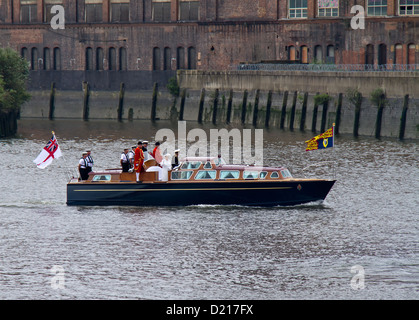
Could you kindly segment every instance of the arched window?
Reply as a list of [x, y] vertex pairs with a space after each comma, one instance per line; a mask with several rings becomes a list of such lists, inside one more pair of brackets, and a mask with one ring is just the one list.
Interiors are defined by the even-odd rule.
[[171, 70], [171, 49], [169, 47], [165, 47], [164, 50], [164, 70]]
[[374, 45], [370, 44], [366, 46], [366, 51], [365, 64], [372, 65], [374, 64]]
[[398, 65], [402, 65], [403, 63], [403, 48], [402, 44], [397, 44], [395, 45], [394, 58], [394, 64]]
[[153, 49], [153, 70], [161, 70], [161, 65], [160, 61], [161, 59], [160, 48], [156, 47], [154, 48]]
[[176, 57], [177, 61], [177, 69], [185, 69], [185, 51], [183, 47], [178, 47], [177, 49], [177, 53]]
[[108, 59], [109, 63], [109, 70], [117, 70], [116, 57], [116, 52], [115, 48], [111, 47], [110, 49], [109, 47], [109, 55]]
[[381, 44], [379, 45], [378, 56], [378, 65], [383, 65], [387, 64], [387, 48], [386, 44]]
[[53, 52], [53, 70], [61, 70], [61, 55], [60, 48], [56, 47]]
[[335, 49], [333, 45], [328, 45], [327, 48], [327, 53], [326, 51], [327, 57], [327, 63], [329, 63], [334, 64], [335, 62]]
[[43, 53], [43, 69], [46, 70], [50, 70], [51, 68], [51, 58], [50, 49], [48, 48], [44, 48]]
[[37, 48], [32, 48], [31, 53], [31, 70], [38, 70], [38, 61], [39, 55], [38, 57], [38, 52]]
[[189, 47], [188, 50], [188, 69], [196, 69], [196, 49], [193, 47]]
[[25, 47], [24, 46], [21, 50], [21, 54], [22, 58], [23, 58], [29, 61], [29, 53], [27, 48]]
[[128, 70], [127, 69], [127, 52], [126, 48], [122, 47], [119, 50], [119, 70], [124, 71]]
[[301, 63], [307, 64], [308, 62], [308, 47], [306, 46], [301, 46], [300, 51], [301, 49]]
[[86, 70], [92, 70], [94, 69], [93, 58], [93, 49], [91, 47], [87, 47], [89, 48], [86, 48]]
[[104, 56], [103, 49], [99, 47], [99, 48], [96, 49], [96, 70], [104, 70]]
[[411, 65], [416, 64], [416, 45], [411, 43], [412, 44], [408, 44], [407, 55], [407, 63]]
[[315, 63], [323, 63], [323, 53], [322, 46], [320, 45], [316, 45], [314, 51]]

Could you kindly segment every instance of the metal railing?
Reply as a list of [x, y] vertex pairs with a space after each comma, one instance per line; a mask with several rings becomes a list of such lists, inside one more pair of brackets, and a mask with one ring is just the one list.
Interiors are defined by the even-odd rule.
[[419, 71], [419, 64], [386, 64], [382, 65], [362, 64], [286, 64], [264, 63], [259, 63], [255, 64], [242, 64], [230, 66], [230, 70], [243, 71], [299, 71], [322, 72], [361, 72], [359, 71], [368, 72], [408, 72]]

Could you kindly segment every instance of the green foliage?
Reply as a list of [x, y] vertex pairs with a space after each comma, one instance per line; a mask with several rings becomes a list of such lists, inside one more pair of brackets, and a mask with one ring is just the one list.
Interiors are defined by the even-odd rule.
[[370, 100], [375, 106], [380, 107], [384, 107], [387, 103], [388, 102], [385, 96], [385, 92], [383, 89], [379, 88], [378, 88], [374, 90], [373, 90], [370, 95]]
[[321, 105], [329, 101], [330, 100], [330, 96], [327, 94], [317, 94], [314, 98], [315, 105]]
[[176, 77], [171, 77], [173, 78], [170, 78], [168, 83], [167, 86], [166, 86], [170, 94], [175, 97], [179, 97], [180, 91], [180, 90]]
[[360, 104], [362, 99], [362, 95], [358, 90], [357, 88], [351, 88], [347, 90], [346, 96], [349, 101], [355, 106], [361, 105]]
[[29, 69], [28, 62], [19, 56], [17, 52], [9, 48], [4, 49], [0, 48], [0, 110], [11, 109], [18, 109], [24, 102], [29, 100], [30, 96], [26, 90], [26, 83], [29, 73]]

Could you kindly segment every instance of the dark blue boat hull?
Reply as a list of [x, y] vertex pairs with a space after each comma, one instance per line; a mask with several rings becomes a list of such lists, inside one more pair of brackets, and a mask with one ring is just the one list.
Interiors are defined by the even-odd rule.
[[67, 205], [94, 206], [184, 206], [205, 204], [210, 205], [233, 205], [256, 206], [285, 206], [301, 204], [315, 201], [324, 200], [335, 182], [334, 180], [300, 180], [302, 181], [254, 182], [225, 182], [219, 181], [211, 183], [197, 183], [193, 182], [177, 183], [90, 183], [68, 183], [67, 188]]

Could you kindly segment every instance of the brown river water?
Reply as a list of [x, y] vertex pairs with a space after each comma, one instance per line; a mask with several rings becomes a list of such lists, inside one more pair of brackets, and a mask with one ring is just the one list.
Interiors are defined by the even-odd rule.
[[[337, 182], [324, 202], [291, 207], [251, 208], [240, 206], [143, 207], [67, 207], [66, 202], [66, 185], [69, 173], [74, 172], [82, 151], [91, 148], [96, 169], [118, 166], [121, 149], [134, 145], [140, 138], [153, 142], [155, 132], [161, 128], [177, 128], [177, 123], [141, 121], [130, 122], [63, 120], [19, 120], [18, 137], [0, 140], [0, 156], [2, 167], [0, 174], [0, 299], [253, 299], [257, 300], [304, 299], [418, 299], [419, 295], [418, 142], [410, 140], [401, 142], [395, 139], [354, 138], [349, 135], [337, 136], [334, 149], [306, 152], [304, 142], [316, 135], [311, 132], [285, 131], [274, 128], [263, 130], [264, 165], [287, 167], [295, 177], [336, 177]], [[33, 161], [51, 137], [51, 130], [55, 132], [64, 156], [56, 160], [44, 170], [38, 169]], [[187, 122], [187, 127], [208, 130], [216, 127]]]

